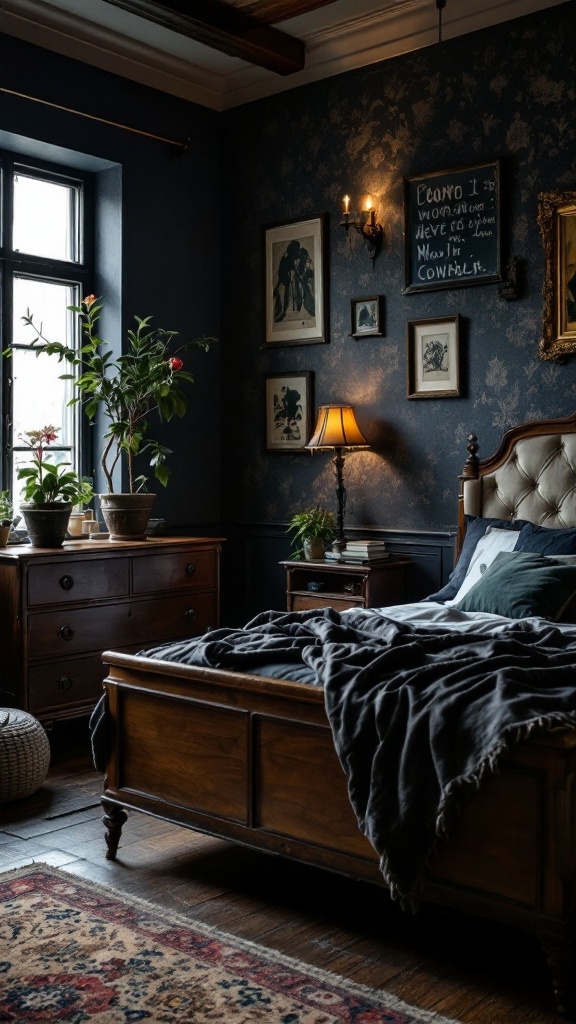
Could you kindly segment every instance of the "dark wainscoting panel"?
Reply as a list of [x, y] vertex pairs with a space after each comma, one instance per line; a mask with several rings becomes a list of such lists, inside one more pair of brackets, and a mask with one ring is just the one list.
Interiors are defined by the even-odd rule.
[[[195, 527], [191, 532], [198, 534], [220, 535], [227, 538], [222, 550], [221, 595], [221, 623], [226, 626], [239, 626], [265, 609], [286, 609], [286, 585], [284, 568], [278, 563], [289, 558], [291, 553], [290, 539], [286, 534], [286, 523], [237, 523]], [[408, 557], [414, 562], [409, 575], [408, 601], [417, 601], [438, 590], [447, 580], [454, 563], [456, 528], [452, 526], [442, 531], [408, 531], [372, 528], [347, 530], [348, 537], [368, 536], [374, 539], [384, 539], [390, 552]]]

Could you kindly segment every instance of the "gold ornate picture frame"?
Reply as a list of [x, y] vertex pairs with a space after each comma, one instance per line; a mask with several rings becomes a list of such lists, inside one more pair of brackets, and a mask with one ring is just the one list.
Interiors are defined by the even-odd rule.
[[543, 289], [543, 316], [542, 337], [540, 343], [540, 357], [547, 360], [558, 359], [576, 352], [576, 191], [557, 191], [539, 194], [537, 220], [544, 250], [545, 262]]

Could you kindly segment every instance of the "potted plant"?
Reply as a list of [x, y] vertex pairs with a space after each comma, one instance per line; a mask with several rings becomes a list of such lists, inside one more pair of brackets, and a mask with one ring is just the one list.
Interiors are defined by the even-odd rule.
[[12, 524], [13, 508], [8, 489], [0, 492], [0, 547], [5, 547], [7, 544]]
[[[108, 493], [100, 495], [102, 513], [112, 540], [144, 538], [154, 496], [146, 490], [147, 476], [136, 475], [135, 460], [144, 455], [160, 484], [166, 486], [170, 473], [165, 461], [171, 450], [148, 436], [150, 418], [155, 415], [161, 422], [184, 416], [187, 406], [187, 396], [181, 385], [185, 382], [193, 383], [194, 377], [185, 370], [180, 354], [192, 346], [207, 350], [215, 338], [200, 337], [175, 347], [173, 343], [178, 332], [150, 328], [151, 317], [135, 317], [136, 329], [127, 331], [128, 345], [124, 353], [114, 359], [109, 342], [98, 336], [97, 325], [103, 305], [91, 293], [77, 306], [67, 307], [80, 316], [84, 342], [79, 352], [59, 342], [48, 341], [34, 325], [30, 312], [23, 320], [37, 332], [35, 342], [42, 341], [41, 351], [55, 355], [80, 373], [75, 380], [78, 394], [70, 403], [82, 402], [86, 414], [92, 423], [98, 410], [102, 409], [107, 420], [101, 462]], [[126, 462], [129, 492], [114, 493], [113, 470], [122, 459]]]
[[89, 481], [80, 479], [75, 471], [69, 468], [70, 464], [49, 462], [45, 457], [46, 448], [56, 440], [59, 428], [49, 425], [38, 430], [26, 431], [20, 439], [30, 447], [32, 453], [31, 464], [18, 467], [16, 476], [23, 482], [21, 508], [32, 546], [55, 548], [61, 547], [66, 534], [73, 506], [88, 503], [94, 495]]
[[293, 515], [286, 532], [293, 533], [292, 544], [295, 549], [292, 556], [296, 561], [302, 558], [306, 560], [323, 559], [325, 548], [334, 538], [337, 532], [336, 514], [319, 506], [314, 506]]

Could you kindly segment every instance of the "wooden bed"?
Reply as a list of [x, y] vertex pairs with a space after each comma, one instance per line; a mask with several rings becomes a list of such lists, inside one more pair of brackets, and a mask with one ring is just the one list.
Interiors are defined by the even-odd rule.
[[[109, 736], [103, 804], [108, 859], [115, 859], [127, 808], [142, 811], [212, 835], [383, 885], [374, 849], [360, 831], [348, 799], [346, 781], [336, 754], [320, 687], [222, 670], [189, 667], [142, 657], [105, 652]], [[540, 941], [549, 961], [558, 1012], [576, 1014], [576, 730], [555, 729], [518, 744], [467, 805], [426, 886], [423, 898], [534, 932]], [[476, 437], [469, 437], [469, 456], [460, 481], [459, 508], [460, 545], [464, 533], [465, 515], [523, 519], [545, 526], [576, 528], [576, 416], [525, 424], [508, 432], [494, 457], [478, 460]]]

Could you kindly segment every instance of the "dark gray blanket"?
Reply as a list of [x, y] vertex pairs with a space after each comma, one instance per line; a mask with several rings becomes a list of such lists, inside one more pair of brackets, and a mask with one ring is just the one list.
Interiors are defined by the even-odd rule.
[[326, 707], [339, 759], [348, 779], [349, 796], [361, 829], [380, 856], [381, 870], [392, 894], [406, 908], [415, 908], [427, 875], [465, 799], [475, 791], [487, 771], [493, 771], [510, 745], [528, 737], [535, 728], [576, 727], [576, 638], [568, 638], [552, 625], [538, 628], [519, 622], [497, 637], [433, 631], [394, 622], [378, 615], [355, 611], [342, 615], [328, 608], [297, 613], [265, 612], [238, 630], [220, 629], [187, 643], [168, 645], [146, 652], [148, 656], [191, 664], [253, 672], [277, 658], [285, 664], [312, 668], [317, 684], [324, 687]]

